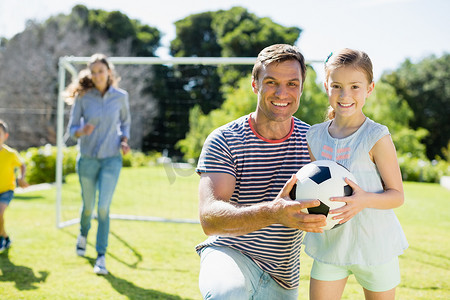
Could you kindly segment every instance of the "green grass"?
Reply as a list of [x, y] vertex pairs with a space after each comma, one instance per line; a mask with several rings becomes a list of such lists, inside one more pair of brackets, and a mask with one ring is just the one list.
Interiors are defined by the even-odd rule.
[[[6, 229], [13, 239], [13, 247], [8, 251], [0, 255], [0, 299], [201, 299], [198, 287], [199, 258], [194, 250], [194, 246], [205, 238], [199, 224], [186, 224], [112, 220], [107, 258], [107, 264], [110, 274], [106, 276], [96, 276], [92, 271], [95, 255], [95, 246], [96, 221], [93, 221], [88, 243], [87, 258], [76, 257], [74, 248], [79, 225], [57, 229], [55, 225], [55, 189], [22, 194], [17, 194], [6, 213]], [[406, 201], [396, 212], [406, 233], [410, 246], [400, 258], [402, 282], [397, 290], [397, 299], [450, 299], [450, 245], [448, 236], [450, 231], [450, 192], [435, 184], [405, 183]], [[121, 176], [110, 213], [197, 219], [197, 195], [198, 177], [190, 170], [184, 172], [159, 168], [145, 168], [131, 169], [125, 168]], [[76, 176], [69, 176], [63, 190], [63, 216], [65, 221], [77, 216], [80, 207], [79, 188]], [[309, 272], [312, 260], [302, 253], [300, 299], [308, 299]], [[363, 299], [363, 292], [352, 276], [344, 292], [343, 299]]]

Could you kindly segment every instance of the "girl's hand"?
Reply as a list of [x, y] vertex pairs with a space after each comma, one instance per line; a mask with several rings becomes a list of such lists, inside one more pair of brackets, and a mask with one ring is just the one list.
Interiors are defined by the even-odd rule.
[[353, 189], [353, 193], [351, 196], [339, 197], [334, 197], [330, 198], [330, 201], [335, 201], [344, 202], [347, 204], [337, 209], [332, 210], [328, 213], [335, 214], [339, 214], [335, 216], [334, 215], [333, 219], [341, 219], [338, 224], [342, 224], [348, 221], [365, 208], [367, 207], [367, 198], [370, 193], [367, 193], [354, 182], [347, 178], [345, 178], [345, 182]]

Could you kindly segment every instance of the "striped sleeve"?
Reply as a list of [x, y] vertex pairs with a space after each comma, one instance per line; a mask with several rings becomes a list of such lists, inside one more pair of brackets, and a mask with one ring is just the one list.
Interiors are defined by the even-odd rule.
[[235, 177], [236, 177], [236, 170], [232, 158], [230, 150], [228, 146], [227, 142], [222, 134], [222, 129], [220, 128], [215, 130], [210, 134], [206, 140], [201, 153], [198, 164], [196, 169], [197, 173], [203, 173], [212, 172], [227, 173]]

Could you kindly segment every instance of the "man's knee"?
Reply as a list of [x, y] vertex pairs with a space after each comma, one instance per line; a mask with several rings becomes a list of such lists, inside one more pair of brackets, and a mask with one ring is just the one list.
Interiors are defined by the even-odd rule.
[[240, 285], [231, 285], [224, 283], [217, 282], [217, 284], [206, 286], [200, 286], [201, 294], [202, 292], [203, 299], [214, 300], [245, 300], [249, 299], [248, 292], [244, 284]]
[[216, 249], [211, 248], [205, 249], [201, 256], [201, 265], [199, 277], [199, 284], [200, 290], [204, 299], [249, 299], [249, 293], [244, 273], [243, 273], [238, 261], [236, 261], [230, 253], [239, 254], [226, 248]]

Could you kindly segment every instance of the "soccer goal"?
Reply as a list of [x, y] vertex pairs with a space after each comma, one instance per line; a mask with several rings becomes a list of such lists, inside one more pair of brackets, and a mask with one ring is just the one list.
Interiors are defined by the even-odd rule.
[[[162, 157], [159, 167], [155, 167], [150, 174], [146, 174], [144, 170], [137, 170], [131, 175], [127, 169], [123, 167], [115, 195], [122, 189], [126, 188], [120, 184], [122, 176], [127, 179], [134, 175], [133, 185], [142, 187], [140, 191], [130, 191], [128, 199], [113, 199], [110, 215], [111, 219], [142, 221], [175, 222], [182, 223], [199, 223], [196, 213], [196, 209], [190, 200], [190, 205], [184, 202], [187, 191], [192, 191], [196, 198], [196, 181], [198, 177], [195, 173], [193, 167], [186, 164], [172, 163], [168, 157]], [[66, 190], [63, 185], [63, 180], [77, 180], [75, 174], [71, 177], [63, 177], [63, 160], [66, 147], [64, 139], [65, 129], [64, 119], [67, 114], [63, 93], [67, 85], [67, 73], [73, 78], [77, 77], [81, 65], [85, 66], [89, 61], [90, 57], [80, 57], [66, 56], [60, 58], [58, 75], [59, 87], [57, 113], [57, 150], [56, 173], [56, 227], [61, 228], [79, 223], [79, 211], [81, 204], [80, 190]], [[164, 59], [155, 57], [110, 57], [109, 60], [115, 65], [208, 65], [212, 66], [229, 65], [253, 65], [256, 59], [252, 57], [238, 57], [234, 58], [220, 57], [177, 57]], [[179, 201], [170, 203], [171, 207], [163, 207], [168, 204], [161, 200], [167, 190], [171, 191]], [[148, 205], [135, 206], [132, 198], [149, 200]], [[161, 215], [152, 215], [151, 207], [158, 206], [158, 210], [165, 212]], [[137, 176], [135, 172], [144, 172]], [[192, 211], [188, 215], [186, 211]]]

